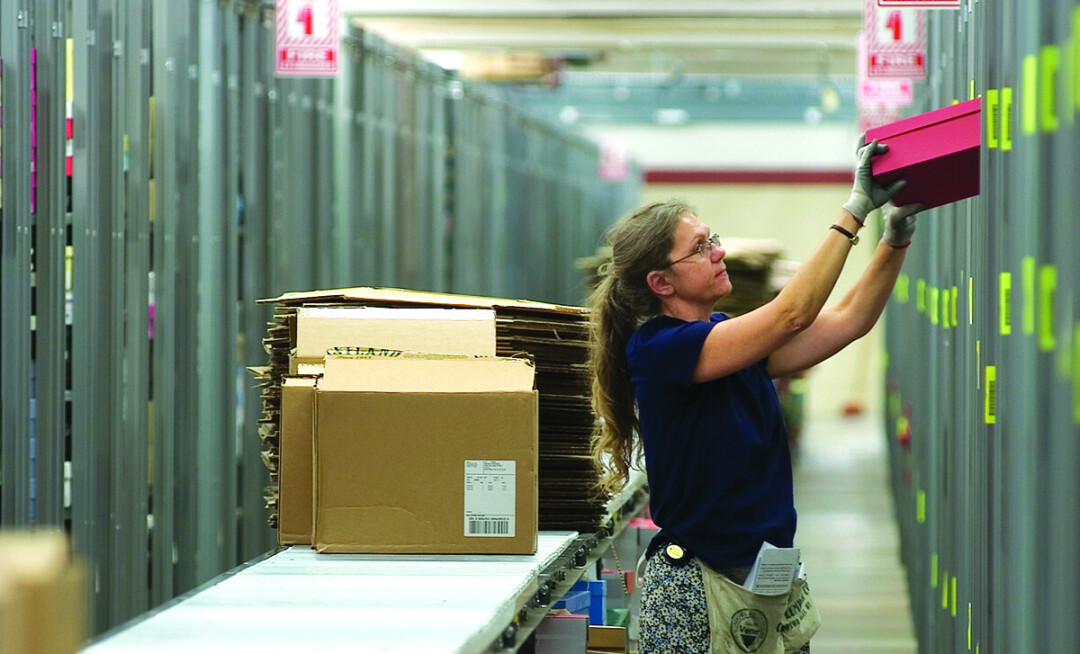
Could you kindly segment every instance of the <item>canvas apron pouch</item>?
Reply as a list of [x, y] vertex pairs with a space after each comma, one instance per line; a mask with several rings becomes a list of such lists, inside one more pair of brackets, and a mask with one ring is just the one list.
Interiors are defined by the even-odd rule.
[[757, 594], [710, 568], [699, 560], [705, 587], [708, 618], [710, 629], [710, 654], [793, 654], [807, 644], [820, 626], [820, 615], [804, 579], [796, 579], [788, 593], [773, 595]]

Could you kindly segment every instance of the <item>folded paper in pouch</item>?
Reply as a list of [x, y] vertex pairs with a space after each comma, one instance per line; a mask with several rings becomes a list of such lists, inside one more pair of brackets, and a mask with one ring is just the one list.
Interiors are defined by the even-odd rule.
[[788, 593], [769, 595], [756, 594], [700, 562], [703, 576], [710, 632], [710, 653], [715, 654], [730, 654], [742, 652], [758, 654], [794, 654], [807, 644], [820, 626], [820, 616], [805, 579], [797, 578]]

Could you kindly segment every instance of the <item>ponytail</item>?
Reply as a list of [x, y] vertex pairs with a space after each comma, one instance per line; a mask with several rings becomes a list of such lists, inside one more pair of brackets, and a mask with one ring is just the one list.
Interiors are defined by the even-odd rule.
[[590, 366], [592, 374], [592, 407], [597, 418], [592, 445], [593, 458], [601, 473], [601, 493], [617, 492], [628, 482], [631, 467], [641, 454], [640, 426], [625, 350], [633, 332], [646, 320], [660, 312], [660, 302], [647, 285], [646, 274], [665, 266], [674, 241], [674, 231], [683, 215], [694, 213], [693, 208], [680, 200], [646, 205], [622, 218], [608, 230], [607, 239], [613, 251], [612, 262], [601, 267], [601, 280], [589, 299], [592, 316], [590, 327]]

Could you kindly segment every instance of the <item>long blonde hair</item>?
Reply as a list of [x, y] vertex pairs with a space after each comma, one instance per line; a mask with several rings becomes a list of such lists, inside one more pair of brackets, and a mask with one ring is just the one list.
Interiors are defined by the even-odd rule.
[[641, 441], [634, 435], [641, 430], [625, 352], [625, 348], [632, 334], [645, 320], [659, 313], [661, 304], [646, 283], [648, 272], [666, 267], [674, 241], [674, 232], [682, 216], [696, 212], [691, 206], [679, 199], [642, 206], [619, 220], [607, 231], [607, 241], [613, 251], [613, 260], [601, 270], [600, 282], [589, 299], [592, 316], [590, 335], [590, 366], [592, 373], [592, 405], [598, 419], [592, 444], [593, 456], [601, 472], [601, 491], [616, 492], [628, 481], [631, 466], [641, 453]]

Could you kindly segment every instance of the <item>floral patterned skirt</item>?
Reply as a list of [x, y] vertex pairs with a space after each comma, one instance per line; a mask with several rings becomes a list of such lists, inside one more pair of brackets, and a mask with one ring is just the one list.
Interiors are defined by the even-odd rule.
[[[641, 595], [639, 654], [709, 654], [710, 634], [702, 573], [696, 558], [683, 566], [675, 566], [662, 555], [654, 555], [648, 559], [641, 581]], [[744, 581], [749, 567], [720, 571], [738, 583]], [[809, 643], [798, 654], [810, 654]]]

